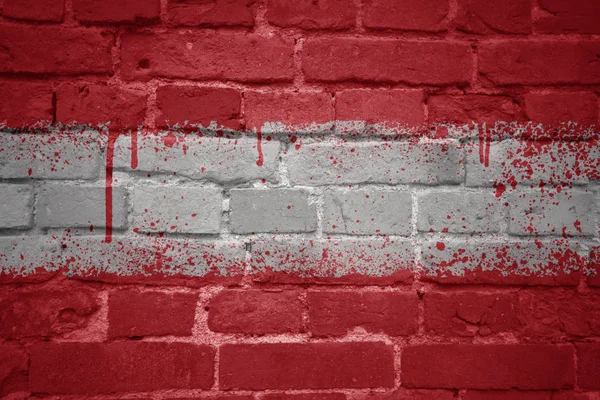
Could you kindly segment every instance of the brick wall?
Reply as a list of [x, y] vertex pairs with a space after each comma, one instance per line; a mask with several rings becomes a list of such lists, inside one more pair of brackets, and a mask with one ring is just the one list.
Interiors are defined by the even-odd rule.
[[600, 150], [598, 139], [600, 76], [600, 7], [591, 0], [196, 0], [0, 0], [0, 397], [68, 399], [249, 399], [262, 400], [493, 399], [600, 400]]

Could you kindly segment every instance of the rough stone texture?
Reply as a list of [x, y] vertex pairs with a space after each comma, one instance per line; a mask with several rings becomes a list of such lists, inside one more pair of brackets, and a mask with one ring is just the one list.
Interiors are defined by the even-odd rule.
[[594, 194], [578, 190], [568, 190], [554, 191], [549, 189], [545, 190], [520, 191], [510, 194], [508, 201], [510, 205], [509, 220], [509, 233], [517, 235], [560, 235], [564, 237], [572, 236], [591, 235], [597, 232], [593, 212]]
[[[49, 183], [44, 185], [39, 189], [36, 207], [36, 223], [42, 227], [88, 228], [91, 232], [96, 228], [102, 228], [106, 226], [105, 204], [105, 187], [72, 185]], [[125, 188], [119, 187], [113, 187], [113, 211], [112, 228], [121, 229], [127, 227], [127, 192]]]
[[492, 193], [478, 192], [448, 192], [433, 191], [418, 196], [418, 212], [417, 227], [419, 231], [428, 232], [471, 233], [498, 232], [502, 216], [502, 206], [497, 198]]
[[60, 243], [53, 238], [33, 235], [27, 236], [6, 236], [0, 237], [0, 278], [7, 277], [10, 283], [10, 277], [14, 277], [16, 281], [30, 277], [34, 280], [38, 278], [41, 280], [49, 279], [43, 275], [51, 275], [62, 266], [60, 250]]
[[210, 330], [217, 332], [254, 334], [259, 335], [281, 333], [298, 333], [303, 331], [303, 305], [300, 299], [300, 293], [294, 290], [279, 292], [265, 292], [258, 290], [235, 291], [229, 290], [220, 293], [213, 298], [207, 306], [208, 312], [208, 318], [207, 323]]
[[[137, 152], [139, 162], [135, 169], [153, 174], [161, 174], [182, 176], [197, 180], [204, 180], [220, 183], [238, 183], [264, 179], [275, 183], [278, 178], [278, 154], [280, 145], [278, 141], [262, 141], [259, 152], [257, 138], [247, 137], [237, 138], [203, 137], [199, 135], [186, 136], [170, 133], [157, 136], [153, 135], [138, 135]], [[125, 136], [120, 136], [115, 146], [115, 155], [114, 162], [115, 168], [131, 169], [131, 139]], [[256, 165], [262, 153], [262, 166]]]
[[222, 190], [218, 188], [204, 187], [205, 188], [173, 186], [143, 186], [139, 185], [134, 188], [131, 195], [133, 224], [134, 232], [158, 232], [181, 233], [210, 234], [218, 234], [220, 230], [222, 209]]
[[327, 189], [324, 194], [323, 217], [323, 232], [332, 233], [360, 235], [397, 235], [410, 236], [412, 229], [412, 201], [410, 193], [397, 191], [368, 189], [364, 190], [342, 189]]
[[33, 193], [31, 185], [11, 184], [0, 184], [0, 228], [5, 229], [22, 229], [31, 227], [33, 214]]
[[282, 233], [311, 232], [317, 229], [317, 214], [316, 205], [309, 201], [309, 193], [303, 190], [291, 189], [267, 190], [243, 189], [230, 190], [230, 223], [232, 232], [245, 234], [266, 232], [271, 233]]
[[61, 134], [48, 134], [41, 135], [0, 133], [0, 146], [3, 150], [3, 155], [0, 159], [0, 177], [8, 179], [30, 178], [57, 179], [91, 179], [98, 176], [100, 167], [100, 148], [98, 140], [94, 138], [95, 134], [85, 132], [77, 135]]
[[462, 163], [462, 148], [453, 141], [422, 143], [394, 142], [342, 143], [344, 142], [304, 144], [297, 150], [291, 150], [288, 159], [288, 169], [291, 183], [297, 185], [309, 185], [314, 186], [325, 185], [369, 183], [400, 184], [398, 183], [449, 184], [462, 182], [464, 178], [464, 171]]

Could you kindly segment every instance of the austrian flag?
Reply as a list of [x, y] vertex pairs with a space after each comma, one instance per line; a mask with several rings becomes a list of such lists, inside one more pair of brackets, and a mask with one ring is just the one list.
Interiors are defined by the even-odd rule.
[[0, 21], [0, 397], [64, 399], [360, 400], [399, 399], [469, 400], [490, 399], [594, 400], [600, 395], [600, 28], [600, 8], [592, 0], [417, 0], [194, 0], [3, 0]]

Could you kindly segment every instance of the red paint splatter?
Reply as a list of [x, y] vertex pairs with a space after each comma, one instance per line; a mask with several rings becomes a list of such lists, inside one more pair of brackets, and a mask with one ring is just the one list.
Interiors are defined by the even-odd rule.
[[436, 247], [439, 251], [443, 251], [445, 248], [445, 244], [442, 242], [438, 242], [436, 243]]
[[113, 172], [114, 150], [115, 144], [119, 134], [115, 132], [109, 132], [106, 154], [105, 181], [105, 216], [106, 220], [105, 224], [106, 228], [105, 235], [105, 243], [112, 243], [112, 231], [113, 209], [113, 192], [112, 188], [113, 180]]
[[583, 232], [582, 231], [581, 226], [581, 222], [578, 220], [577, 219], [574, 223], [574, 226], [579, 233]]
[[93, 232], [94, 230], [93, 224], [92, 226], [91, 224], [89, 228], [90, 232]]
[[28, 176], [31, 176], [32, 174], [32, 168], [29, 168], [28, 171]]
[[491, 136], [489, 132], [483, 125], [482, 127], [482, 131], [479, 135], [479, 151], [480, 163], [484, 164], [485, 168], [489, 166], [490, 151], [491, 141]]
[[137, 131], [132, 131], [131, 134], [131, 169], [136, 169], [138, 166], [138, 136]]
[[264, 161], [264, 157], [262, 149], [262, 134], [259, 130], [259, 132], [257, 132], [257, 143], [258, 159], [256, 163], [257, 166], [263, 166]]
[[171, 133], [161, 139], [163, 139], [163, 141], [164, 145], [170, 148], [172, 148], [175, 144], [177, 141], [177, 140], [176, 136], [172, 133]]
[[507, 186], [500, 182], [494, 182], [495, 194], [496, 197], [499, 198], [504, 194], [507, 188], [505, 187]]

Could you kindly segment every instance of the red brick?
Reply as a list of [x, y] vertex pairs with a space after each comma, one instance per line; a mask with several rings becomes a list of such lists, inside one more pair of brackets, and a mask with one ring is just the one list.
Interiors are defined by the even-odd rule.
[[59, 86], [56, 91], [56, 122], [67, 124], [71, 123], [86, 124], [110, 123], [109, 127], [117, 129], [128, 128], [136, 128], [143, 124], [146, 110], [147, 96], [135, 91], [88, 83], [80, 83], [76, 84], [67, 84]]
[[76, 19], [84, 22], [119, 23], [140, 23], [160, 20], [160, 0], [129, 0], [125, 2], [118, 0], [73, 0], [73, 9]]
[[0, 344], [0, 396], [6, 396], [11, 393], [20, 392], [25, 392], [29, 391], [28, 386], [28, 356], [24, 349], [17, 345], [11, 344]]
[[355, 25], [356, 13], [355, 3], [344, 0], [321, 0], [317, 1], [309, 0], [299, 0], [291, 2], [286, 0], [269, 0], [267, 17], [270, 23], [277, 26], [286, 27], [297, 27], [305, 29], [344, 29], [353, 27]]
[[251, 7], [255, 2], [255, 0], [220, 0], [193, 2], [186, 0], [168, 0], [167, 16], [168, 20], [171, 25], [197, 26], [241, 26], [250, 27], [254, 25], [254, 18]]
[[323, 389], [392, 387], [394, 383], [394, 357], [392, 347], [380, 342], [354, 342], [350, 343], [309, 343], [245, 344], [225, 345], [221, 347], [219, 385], [222, 390], [237, 389], [259, 390], [266, 389]]
[[0, 72], [9, 73], [60, 74], [110, 73], [112, 69], [112, 59], [111, 50], [114, 39], [112, 33], [95, 29], [67, 28], [46, 26], [1, 25], [0, 30], [0, 48], [4, 48], [0, 56]]
[[451, 400], [455, 399], [454, 395], [454, 391], [444, 390], [423, 390], [405, 389], [401, 388], [390, 392], [371, 392], [362, 396], [355, 397], [356, 400]]
[[4, 17], [24, 20], [45, 21], [50, 21], [54, 22], [62, 20], [64, 12], [64, 0], [4, 0], [2, 11], [2, 16]]
[[596, 62], [597, 56], [600, 52], [600, 41], [583, 40], [577, 41], [546, 41], [515, 40], [507, 41], [480, 43], [479, 48], [479, 68], [482, 75], [493, 83], [501, 85], [524, 85], [565, 84], [569, 83], [588, 84], [600, 83], [600, 63]]
[[288, 126], [294, 126], [298, 127], [314, 123], [321, 124], [329, 122], [334, 119], [334, 114], [332, 100], [331, 96], [327, 93], [323, 92], [296, 92], [292, 93], [284, 92], [252, 92], [245, 92], [245, 110], [244, 114], [246, 122], [246, 126], [251, 129], [259, 129], [267, 122], [280, 122]]
[[108, 333], [109, 337], [131, 337], [172, 335], [179, 336], [191, 335], [194, 322], [197, 299], [197, 295], [189, 293], [165, 293], [153, 291], [140, 292], [133, 290], [118, 290], [110, 293], [108, 300], [108, 320], [109, 324]]
[[565, 122], [575, 122], [583, 124], [595, 124], [598, 120], [598, 99], [595, 94], [588, 92], [563, 92], [554, 91], [550, 92], [531, 92], [524, 95], [524, 108], [527, 118], [533, 121], [551, 125], [555, 125]]
[[446, 30], [446, 19], [449, 9], [449, 4], [448, 0], [422, 0], [410, 2], [405, 1], [385, 0], [367, 0], [363, 6], [364, 8], [363, 25], [368, 28], [377, 29], [398, 29], [410, 31], [427, 31], [434, 32]]
[[582, 343], [576, 345], [578, 362], [577, 365], [578, 386], [585, 389], [600, 389], [600, 381], [598, 378], [600, 375], [600, 343]]
[[317, 336], [344, 335], [354, 328], [359, 327], [374, 333], [384, 333], [394, 336], [414, 334], [417, 330], [418, 304], [418, 296], [412, 293], [372, 292], [309, 292], [307, 300], [309, 311], [309, 328], [312, 334]]
[[540, 17], [535, 20], [535, 30], [542, 33], [586, 33], [595, 34], [600, 33], [600, 24], [597, 23], [600, 18], [600, 5], [597, 1], [581, 0], [572, 0], [568, 1], [558, 0], [539, 0], [538, 3], [541, 13]]
[[213, 384], [213, 368], [215, 351], [211, 346], [182, 343], [132, 342], [97, 343], [48, 343], [34, 344], [30, 350], [30, 384], [32, 392], [75, 394], [93, 394], [100, 393], [150, 391], [162, 389], [210, 389]]
[[135, 79], [147, 80], [156, 77], [184, 78], [189, 79], [212, 79], [257, 82], [291, 81], [294, 75], [293, 60], [293, 40], [275, 36], [266, 37], [236, 32], [212, 31], [194, 31], [182, 34], [178, 32], [153, 34], [133, 33], [122, 35], [122, 52], [123, 56], [122, 69], [124, 79], [130, 80]]
[[429, 121], [434, 122], [477, 123], [503, 121], [513, 121], [515, 114], [515, 107], [513, 101], [510, 97], [504, 96], [472, 95], [435, 95], [429, 97], [427, 102]]
[[303, 306], [300, 300], [298, 291], [266, 292], [257, 290], [241, 291], [227, 290], [220, 293], [209, 302], [208, 327], [213, 331], [220, 332], [253, 334], [296, 333], [303, 331], [303, 325], [302, 318]]
[[213, 120], [217, 125], [239, 130], [242, 126], [241, 119], [241, 93], [238, 89], [203, 87], [169, 86], [160, 86], [157, 91], [157, 104], [158, 108], [157, 125], [161, 127], [172, 126], [176, 124], [184, 125], [187, 120], [188, 124], [200, 124], [205, 127], [209, 126]]
[[425, 328], [428, 333], [444, 336], [463, 336], [470, 337], [480, 335], [488, 335], [503, 332], [509, 332], [519, 328], [517, 309], [518, 304], [517, 297], [511, 294], [485, 294], [469, 291], [463, 292], [441, 293], [426, 293], [424, 297], [425, 303]]
[[368, 124], [385, 122], [398, 123], [412, 125], [422, 125], [425, 121], [424, 109], [423, 105], [424, 99], [424, 93], [420, 90], [386, 90], [382, 89], [372, 90], [346, 90], [336, 93], [336, 120], [355, 120], [364, 121]]
[[533, 391], [529, 392], [525, 391], [508, 390], [498, 391], [471, 391], [471, 390], [461, 397], [464, 400], [549, 400], [554, 399], [551, 392], [545, 392]]
[[62, 334], [86, 327], [89, 319], [97, 311], [99, 306], [94, 292], [89, 290], [71, 290], [65, 291], [16, 291], [2, 297], [0, 304], [0, 336], [7, 338], [40, 337], [49, 337]]
[[260, 400], [346, 400], [346, 395], [342, 393], [307, 393], [299, 394], [277, 393], [269, 393], [271, 394], [266, 394], [260, 397]]
[[494, 34], [498, 33], [521, 34], [532, 32], [531, 0], [499, 0], [492, 2], [485, 0], [459, 0], [456, 21], [457, 29], [465, 32], [479, 34]]
[[8, 127], [21, 127], [31, 125], [41, 121], [52, 121], [52, 90], [49, 85], [41, 83], [36, 83], [12, 81], [0, 82], [0, 91], [3, 95], [0, 99], [0, 123], [4, 123]]
[[552, 392], [551, 400], [596, 400], [599, 398], [593, 393], [580, 393], [573, 391], [562, 391], [558, 392]]
[[452, 84], [466, 85], [470, 81], [472, 66], [471, 48], [467, 44], [441, 41], [411, 41], [391, 39], [335, 38], [313, 38], [307, 40], [303, 47], [303, 67], [307, 81], [352, 81], [375, 82], [399, 82], [413, 84], [447, 85]]
[[574, 289], [546, 290], [532, 290], [520, 292], [520, 317], [525, 328], [523, 333], [527, 336], [542, 338], [555, 338], [566, 336], [586, 337], [600, 335], [600, 293], [594, 291], [583, 293], [578, 292]]
[[406, 387], [439, 388], [496, 389], [556, 389], [572, 387], [574, 380], [574, 358], [573, 349], [569, 346], [547, 345], [504, 345], [436, 344], [411, 346], [402, 350], [402, 385]]

